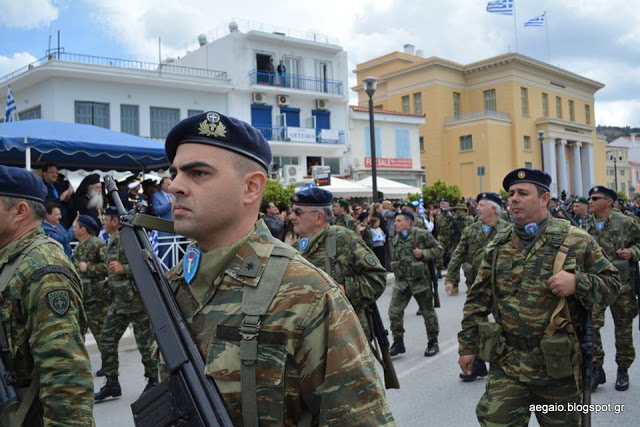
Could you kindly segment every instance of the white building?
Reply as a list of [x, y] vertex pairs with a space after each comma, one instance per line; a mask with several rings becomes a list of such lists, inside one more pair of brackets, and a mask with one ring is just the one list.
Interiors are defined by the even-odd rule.
[[[377, 176], [420, 188], [424, 185], [425, 176], [420, 160], [421, 147], [420, 143], [419, 128], [425, 121], [424, 115], [398, 112], [378, 109], [374, 109], [374, 132]], [[355, 180], [360, 180], [371, 175], [371, 145], [369, 113], [369, 108], [360, 106], [350, 106], [349, 123], [350, 156], [352, 167], [351, 172]]]
[[635, 134], [628, 137], [622, 137], [618, 138], [607, 145], [605, 153], [606, 156], [607, 182], [608, 187], [632, 197], [637, 190], [638, 178], [638, 174], [637, 167], [633, 163], [637, 164], [640, 160], [640, 148], [635, 138]]
[[[258, 23], [226, 24], [226, 32], [218, 36], [199, 36], [200, 46], [178, 59], [170, 58], [160, 64], [57, 52], [0, 79], [0, 97], [7, 93], [7, 84], [11, 84], [21, 120], [37, 118], [97, 125], [115, 130], [153, 138], [163, 139], [171, 128], [180, 120], [206, 110], [214, 110], [245, 120], [261, 130], [270, 142], [274, 158], [272, 170], [276, 171], [286, 164], [300, 177], [310, 174], [311, 165], [328, 165], [334, 174], [344, 174], [348, 169], [347, 148], [348, 72], [346, 52], [333, 39], [313, 33], [296, 33], [290, 30], [272, 29]], [[284, 79], [266, 71], [271, 57], [276, 68], [281, 58], [288, 69]]]

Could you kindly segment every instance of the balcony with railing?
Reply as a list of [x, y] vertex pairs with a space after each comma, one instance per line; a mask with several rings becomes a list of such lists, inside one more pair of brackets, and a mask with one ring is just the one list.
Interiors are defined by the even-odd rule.
[[146, 62], [133, 60], [70, 53], [62, 52], [54, 52], [49, 55], [39, 59], [30, 64], [0, 78], [0, 84], [28, 71], [53, 61], [62, 61], [72, 63], [86, 64], [135, 70], [152, 71], [161, 75], [164, 73], [202, 77], [225, 80], [227, 79], [227, 73], [222, 71], [189, 67], [163, 63]]
[[345, 144], [345, 132], [342, 130], [305, 128], [289, 127], [269, 127], [254, 125], [258, 129], [267, 140], [279, 142], [292, 143], [328, 144], [338, 145]]
[[279, 88], [284, 88], [305, 91], [339, 95], [343, 95], [344, 85], [342, 81], [331, 80], [299, 75], [290, 75], [288, 74], [284, 77], [265, 71], [253, 70], [249, 73], [250, 85], [271, 86]]
[[511, 122], [510, 114], [495, 111], [491, 110], [485, 110], [483, 111], [479, 111], [462, 114], [457, 115], [449, 117], [445, 119], [445, 125], [459, 124], [464, 122], [481, 120], [486, 119], [494, 119], [502, 121]]

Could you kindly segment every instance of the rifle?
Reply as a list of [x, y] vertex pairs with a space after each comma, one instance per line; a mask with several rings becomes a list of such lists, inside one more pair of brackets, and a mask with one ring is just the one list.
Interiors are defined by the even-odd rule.
[[559, 205], [558, 207], [554, 208], [554, 210], [555, 208], [557, 213], [558, 209], [562, 214], [564, 218], [568, 220], [572, 225], [576, 227], [581, 228], [581, 225], [577, 220], [568, 210], [568, 209]]
[[[204, 362], [190, 334], [161, 267], [160, 262], [155, 255], [145, 231], [140, 224], [139, 219], [146, 219], [149, 226], [156, 219], [132, 211], [127, 214], [119, 197], [115, 182], [111, 176], [104, 177], [107, 190], [118, 210], [122, 225], [120, 233], [124, 249], [141, 298], [148, 313], [157, 343], [163, 357], [169, 376], [158, 385], [143, 395], [131, 405], [135, 424], [141, 427], [185, 425], [186, 426], [231, 426], [232, 424], [221, 396], [214, 382], [204, 374]], [[168, 231], [167, 222], [159, 222], [163, 231]]]
[[433, 260], [429, 260], [427, 263], [432, 283], [433, 299], [434, 308], [441, 308], [439, 297], [438, 290], [438, 279], [436, 273], [435, 264]]
[[[640, 304], [640, 271], [638, 263], [639, 262], [629, 261], [631, 268], [633, 276], [634, 288], [636, 300], [636, 304]], [[639, 330], [640, 328], [640, 319], [639, 321]]]
[[12, 385], [15, 380], [14, 374], [8, 372], [4, 363], [3, 357], [0, 357], [0, 409], [2, 416], [2, 422], [11, 420], [14, 416], [20, 405], [14, 388]]
[[[583, 377], [583, 405], [591, 405], [591, 385], [593, 374], [593, 358], [595, 353], [594, 328], [592, 321], [592, 311], [585, 307], [585, 314], [583, 328], [583, 337], [581, 346], [584, 360]], [[583, 411], [582, 420], [582, 427], [591, 427], [591, 417], [589, 411]]]
[[373, 353], [381, 364], [383, 368], [385, 384], [385, 389], [399, 389], [400, 387], [399, 382], [391, 358], [389, 351], [390, 346], [388, 338], [388, 330], [385, 328], [376, 303], [372, 303], [367, 311], [369, 320], [376, 342], [377, 341], [380, 352], [374, 351]]

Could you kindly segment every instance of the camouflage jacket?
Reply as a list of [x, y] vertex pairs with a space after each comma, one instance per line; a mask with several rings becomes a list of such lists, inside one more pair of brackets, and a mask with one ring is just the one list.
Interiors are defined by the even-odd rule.
[[[20, 388], [28, 386], [35, 373], [40, 378], [39, 398], [42, 408], [44, 425], [69, 426], [91, 426], [93, 422], [93, 384], [90, 361], [84, 345], [84, 334], [87, 330], [85, 313], [83, 308], [81, 283], [70, 261], [56, 242], [50, 239], [50, 243], [45, 243], [35, 248], [25, 257], [8, 283], [0, 308], [0, 316], [13, 361], [5, 363], [10, 371], [15, 372], [16, 380], [13, 386]], [[0, 250], [0, 270], [38, 238], [47, 236], [39, 226]], [[27, 418], [25, 425], [37, 425], [32, 418]], [[43, 269], [55, 267], [61, 271], [47, 272]]]
[[498, 231], [510, 225], [499, 217], [495, 224], [490, 227], [490, 232], [487, 234], [483, 232], [483, 224], [480, 220], [466, 227], [463, 231], [461, 239], [451, 257], [447, 271], [446, 282], [458, 285], [460, 278], [460, 269], [465, 262], [471, 265], [471, 278], [475, 277], [482, 260], [482, 255], [487, 244], [493, 240]]
[[[104, 241], [95, 236], [91, 236], [82, 242], [79, 242], [72, 254], [72, 262], [83, 283], [85, 299], [90, 299], [94, 291], [98, 292], [98, 283], [107, 278], [107, 272], [106, 255], [107, 247]], [[87, 263], [87, 269], [84, 273], [80, 271], [79, 264], [82, 262]], [[90, 292], [85, 288], [90, 287]]]
[[[394, 286], [401, 290], [408, 288], [414, 293], [424, 292], [431, 288], [430, 276], [427, 262], [441, 257], [444, 251], [442, 247], [434, 237], [428, 231], [416, 227], [412, 227], [408, 236], [404, 238], [397, 232], [393, 239], [393, 270], [396, 277], [396, 282]], [[418, 279], [413, 279], [412, 264], [421, 262], [422, 278]], [[421, 249], [423, 255], [421, 259], [416, 259], [412, 251], [416, 248]]]
[[119, 232], [115, 232], [111, 237], [107, 250], [106, 261], [107, 269], [110, 262], [115, 261], [120, 262], [123, 266], [125, 274], [121, 275], [108, 271], [108, 285], [113, 295], [112, 301], [112, 305], [116, 312], [124, 314], [136, 313], [145, 309], [138, 293], [124, 249]]
[[586, 224], [586, 230], [594, 238], [610, 261], [619, 269], [622, 278], [620, 293], [631, 291], [633, 288], [632, 278], [629, 273], [629, 262], [620, 259], [616, 253], [617, 250], [626, 248], [630, 250], [632, 254], [631, 262], [636, 262], [640, 261], [640, 226], [633, 218], [616, 211], [612, 211], [607, 217], [601, 220], [597, 220], [592, 214]]
[[[569, 221], [548, 217], [548, 223], [542, 234], [525, 255], [513, 225], [503, 228], [486, 248], [480, 268], [467, 297], [463, 311], [462, 329], [458, 334], [459, 354], [477, 354], [478, 322], [484, 321], [486, 316], [492, 313], [492, 307], [495, 301], [497, 313], [493, 313], [505, 332], [517, 337], [531, 339], [540, 339], [560, 298], [553, 294], [547, 282], [551, 276], [558, 248], [565, 239], [570, 227]], [[570, 249], [562, 269], [576, 274], [576, 292], [568, 300], [574, 326], [582, 322], [581, 306], [588, 307], [594, 312], [605, 309], [618, 295], [620, 285], [618, 272], [608, 260], [593, 238], [583, 230], [576, 228], [574, 233], [566, 242]], [[507, 350], [498, 363], [507, 375], [523, 382], [537, 384], [548, 384], [553, 381], [547, 375], [543, 357], [539, 347], [527, 352], [507, 346]], [[495, 273], [495, 283], [492, 290], [492, 259], [496, 256]]]
[[435, 215], [434, 222], [435, 229], [434, 231], [438, 237], [438, 239], [445, 239], [449, 238], [449, 237], [452, 232], [451, 227], [451, 221], [448, 216], [448, 214], [440, 211]]
[[351, 230], [358, 233], [357, 226], [357, 221], [350, 214], [344, 213], [339, 215], [335, 216], [333, 224], [341, 226]]
[[[262, 317], [260, 334], [270, 339], [258, 340], [258, 360], [256, 365], [258, 414], [261, 424], [296, 426], [303, 414], [303, 409], [311, 412], [314, 425], [354, 425], [373, 426], [394, 424], [369, 346], [353, 310], [329, 276], [310, 264], [299, 255], [290, 261], [274, 299], [266, 315]], [[167, 273], [167, 277], [174, 288], [177, 302], [205, 362], [205, 373], [214, 379], [222, 395], [234, 425], [242, 425], [240, 343], [236, 340], [223, 337], [222, 330], [239, 329], [244, 318], [242, 311], [243, 287], [257, 286], [273, 248], [284, 244], [271, 236], [263, 221], [258, 221], [256, 230], [241, 247], [218, 279], [211, 276], [211, 286], [200, 302], [195, 299], [183, 277], [182, 262]], [[255, 278], [241, 274], [241, 265], [249, 258], [258, 262]], [[208, 273], [199, 270], [196, 275]]]
[[[292, 246], [301, 252], [302, 257], [331, 276], [335, 282], [344, 285], [346, 296], [355, 310], [366, 332], [369, 332], [365, 309], [377, 300], [384, 292], [386, 285], [386, 269], [381, 265], [373, 252], [358, 235], [343, 227], [337, 226], [327, 226], [324, 230], [309, 238], [308, 246], [305, 251], [300, 251], [298, 239]], [[339, 269], [332, 269], [326, 253], [325, 242], [329, 233], [334, 233], [336, 237], [336, 259]]]
[[[465, 214], [460, 214], [451, 212], [452, 216], [450, 217], [446, 214], [440, 211], [435, 218], [435, 222], [436, 232], [440, 241], [444, 241], [457, 242], [461, 238], [462, 232], [465, 228], [473, 222], [472, 218]], [[460, 234], [456, 233], [458, 228], [460, 230]], [[457, 230], [455, 225], [458, 225]]]

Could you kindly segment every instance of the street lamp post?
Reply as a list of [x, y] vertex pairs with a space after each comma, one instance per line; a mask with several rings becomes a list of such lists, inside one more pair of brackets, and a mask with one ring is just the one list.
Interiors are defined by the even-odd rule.
[[611, 155], [609, 160], [613, 160], [614, 164], [614, 172], [615, 188], [616, 194], [618, 191], [618, 184], [617, 165], [617, 159], [622, 160], [622, 156], [621, 155], [618, 159], [618, 156]]
[[543, 145], [544, 135], [544, 131], [541, 130], [537, 132], [537, 135], [540, 143], [541, 155], [541, 169], [544, 170], [544, 150]]
[[374, 113], [373, 102], [373, 98], [377, 85], [377, 78], [369, 76], [363, 79], [363, 83], [365, 88], [365, 91], [369, 98], [370, 145], [371, 155], [372, 186], [373, 192], [373, 203], [377, 201], [378, 194], [377, 189], [377, 165], [375, 145]]

